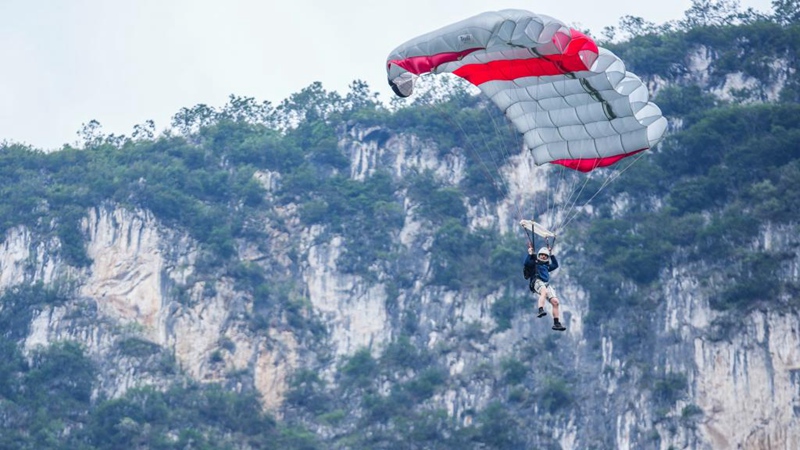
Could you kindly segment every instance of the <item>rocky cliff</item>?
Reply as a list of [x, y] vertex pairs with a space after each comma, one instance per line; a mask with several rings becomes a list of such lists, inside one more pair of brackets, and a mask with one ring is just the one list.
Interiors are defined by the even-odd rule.
[[[488, 288], [484, 296], [426, 285], [430, 262], [424, 251], [430, 245], [431, 235], [415, 217], [413, 205], [406, 202], [405, 220], [396, 243], [423, 256], [406, 269], [415, 274], [413, 285], [398, 294], [391, 310], [385, 283], [338, 271], [336, 261], [343, 250], [341, 237], [325, 235], [323, 226], [304, 227], [295, 219], [296, 229], [288, 230], [301, 262], [296, 277], [311, 306], [310, 313], [325, 325], [333, 359], [326, 365], [331, 382], [338, 360], [366, 347], [377, 357], [397, 333], [397, 311], [415, 311], [424, 344], [439, 355], [453, 383], [429, 400], [469, 424], [471, 412], [485, 408], [497, 395], [496, 378], [479, 375], [487, 367], [496, 367], [530, 343], [561, 354], [561, 371], [581, 374], [588, 384], [579, 387], [577, 406], [552, 419], [552, 439], [564, 448], [583, 447], [586, 418], [602, 410], [602, 422], [615, 423], [615, 447], [638, 449], [652, 427], [663, 436], [659, 447], [793, 449], [800, 445], [798, 414], [800, 406], [800, 351], [798, 315], [792, 311], [764, 309], [748, 313], [735, 328], [716, 336], [718, 313], [708, 306], [715, 283], [692, 275], [691, 267], [663, 272], [659, 280], [661, 301], [647, 322], [658, 329], [658, 341], [650, 362], [668, 372], [685, 374], [689, 395], [655, 418], [648, 395], [636, 389], [638, 369], [628, 364], [629, 355], [616, 350], [615, 335], [585, 336], [582, 320], [589, 308], [585, 292], [572, 280], [568, 263], [556, 277], [568, 331], [554, 340], [548, 327], [534, 319], [529, 306], [513, 320], [512, 327], [499, 333], [489, 310], [502, 293]], [[82, 225], [91, 266], [79, 270], [58, 259], [58, 240], [38, 240], [23, 226], [7, 232], [0, 257], [3, 288], [38, 280], [48, 285], [70, 283], [77, 294], [63, 305], [44, 308], [33, 317], [24, 345], [27, 350], [61, 340], [80, 341], [102, 366], [98, 390], [115, 397], [134, 386], [162, 385], [175, 375], [160, 370], [159, 358], [173, 358], [180, 370], [197, 381], [224, 382], [239, 371], [263, 396], [264, 408], [280, 412], [291, 374], [304, 364], [300, 339], [282, 319], [276, 317], [265, 335], [250, 332], [243, 319], [253, 300], [235, 288], [234, 280], [218, 279], [209, 290], [208, 281], [196, 278], [197, 246], [188, 235], [161, 225], [150, 213], [109, 204], [88, 210]], [[410, 136], [396, 135], [379, 145], [368, 137], [379, 130], [354, 128], [341, 136], [340, 147], [353, 157], [353, 178], [364, 177], [378, 166], [390, 167], [398, 178], [417, 168], [431, 169], [446, 183], [456, 183], [464, 163], [456, 150], [444, 159], [435, 155], [435, 148]], [[530, 176], [536, 170], [522, 152], [503, 169], [516, 200], [545, 188], [543, 178]], [[511, 231], [515, 226], [510, 199], [487, 209], [473, 211], [472, 225], [494, 224]], [[766, 229], [751, 245], [767, 248], [789, 248], [794, 244], [795, 227]], [[260, 264], [285, 265], [286, 249], [274, 248], [264, 252], [250, 249], [245, 257]], [[144, 358], [126, 351], [132, 342], [150, 346]], [[799, 278], [796, 257], [782, 274], [787, 280]], [[467, 327], [486, 335], [483, 339], [464, 338]], [[562, 243], [562, 253], [570, 254], [573, 242]], [[292, 223], [291, 209], [281, 212]], [[520, 277], [519, 290], [527, 289]], [[675, 426], [690, 421], [691, 427]]]

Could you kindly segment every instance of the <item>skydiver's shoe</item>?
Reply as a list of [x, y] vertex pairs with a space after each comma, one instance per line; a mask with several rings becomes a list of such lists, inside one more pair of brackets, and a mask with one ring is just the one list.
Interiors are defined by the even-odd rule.
[[539, 308], [539, 310], [537, 316], [539, 318], [543, 317], [547, 315], [546, 310], [545, 312], [543, 308]]
[[558, 331], [564, 331], [567, 329], [559, 322], [556, 323], [555, 322], [552, 328], [552, 329]]

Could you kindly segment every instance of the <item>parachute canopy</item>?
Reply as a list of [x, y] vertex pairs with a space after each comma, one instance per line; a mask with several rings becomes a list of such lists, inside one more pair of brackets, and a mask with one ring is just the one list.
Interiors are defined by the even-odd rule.
[[417, 76], [427, 73], [452, 73], [473, 83], [500, 108], [523, 136], [536, 164], [554, 163], [585, 172], [609, 165], [654, 146], [662, 139], [667, 123], [656, 104], [650, 102], [647, 88], [635, 74], [626, 71], [624, 63], [610, 51], [597, 46], [591, 38], [553, 18], [521, 10], [486, 12], [412, 39], [391, 52], [387, 60], [388, 81], [395, 93], [402, 97], [411, 96]]

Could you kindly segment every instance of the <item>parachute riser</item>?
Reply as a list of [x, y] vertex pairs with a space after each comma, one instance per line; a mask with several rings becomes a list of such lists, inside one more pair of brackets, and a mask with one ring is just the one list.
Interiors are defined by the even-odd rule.
[[552, 250], [555, 246], [556, 239], [556, 235], [552, 237], [552, 242], [550, 241], [550, 237], [546, 237], [545, 239], [545, 243], [548, 249], [552, 251]]

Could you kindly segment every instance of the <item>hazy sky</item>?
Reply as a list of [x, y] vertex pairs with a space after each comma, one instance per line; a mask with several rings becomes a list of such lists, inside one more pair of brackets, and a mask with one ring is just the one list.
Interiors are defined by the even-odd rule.
[[[392, 1], [369, 0], [0, 0], [0, 140], [23, 142], [48, 150], [76, 140], [81, 124], [97, 119], [106, 133], [131, 134], [133, 125], [153, 119], [159, 130], [167, 126], [172, 115], [180, 109], [201, 103], [222, 107], [231, 93], [276, 103], [315, 81], [321, 81], [326, 89], [345, 93], [352, 79], [363, 79], [386, 99], [390, 94], [386, 81], [384, 63], [389, 51], [410, 38], [487, 10], [519, 8], [549, 15], [599, 36], [604, 26], [617, 25], [620, 16], [633, 15], [658, 24], [682, 18], [692, 0], [567, 0], [546, 2], [513, 0], [414, 0]], [[740, 0], [741, 6], [769, 12], [770, 0]]]

